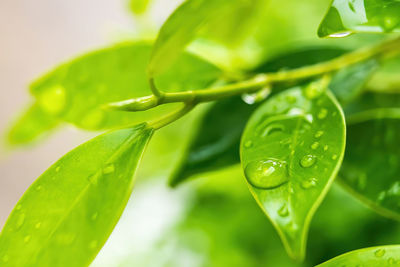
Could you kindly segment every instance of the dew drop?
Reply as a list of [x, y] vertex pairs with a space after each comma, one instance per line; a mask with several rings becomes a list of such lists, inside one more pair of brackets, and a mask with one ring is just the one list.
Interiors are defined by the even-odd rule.
[[384, 256], [384, 255], [386, 251], [383, 249], [379, 249], [374, 252], [375, 256], [379, 258]]
[[20, 205], [21, 204], [17, 205], [15, 209], [17, 210], [21, 210], [22, 206]]
[[338, 32], [340, 33], [335, 33], [328, 35], [329, 37], [336, 38], [340, 38], [348, 36], [352, 34], [351, 32]]
[[91, 220], [95, 221], [96, 220], [98, 216], [98, 212], [96, 212], [92, 214], [91, 219]]
[[31, 240], [31, 236], [29, 235], [28, 235], [24, 237], [24, 242], [27, 243]]
[[246, 165], [245, 170], [245, 175], [249, 183], [253, 186], [260, 189], [272, 189], [280, 186], [288, 181], [287, 173], [286, 168], [286, 162], [275, 159], [270, 159], [266, 160], [253, 161]]
[[378, 195], [377, 200], [378, 203], [381, 203], [386, 197], [386, 193], [385, 191], [381, 191]]
[[244, 146], [245, 148], [249, 148], [252, 147], [253, 143], [253, 142], [249, 140], [250, 141], [245, 142]]
[[95, 249], [96, 248], [98, 244], [97, 240], [94, 240], [89, 243], [89, 248], [91, 249]]
[[323, 149], [325, 151], [327, 151], [329, 148], [328, 144], [327, 146], [326, 144]]
[[308, 189], [316, 186], [317, 184], [317, 179], [315, 178], [311, 178], [309, 179], [308, 179], [304, 181], [302, 181], [301, 185], [303, 189]]
[[337, 154], [333, 154], [332, 156], [332, 160], [336, 160], [338, 158]]
[[311, 83], [306, 87], [305, 92], [305, 96], [309, 99], [313, 99], [320, 96], [325, 90], [325, 87], [321, 85], [321, 81], [316, 81]]
[[60, 85], [56, 85], [42, 92], [42, 93], [38, 98], [38, 102], [43, 109], [48, 112], [52, 114], [58, 114], [62, 112], [65, 108], [66, 106], [66, 98], [67, 100], [66, 92], [64, 87]]
[[55, 171], [58, 172], [60, 171], [61, 167], [59, 166], [57, 167], [56, 167]]
[[36, 191], [39, 191], [43, 188], [41, 187], [43, 186], [40, 185], [36, 186], [35, 190], [36, 188]]
[[323, 119], [326, 118], [327, 114], [328, 114], [328, 110], [323, 108], [323, 109], [320, 110], [317, 116], [319, 119]]
[[314, 165], [316, 161], [316, 157], [313, 155], [305, 155], [300, 161], [300, 165], [305, 168], [306, 168], [310, 167]]
[[311, 145], [311, 149], [315, 150], [316, 149], [319, 147], [319, 142], [315, 142]]
[[16, 228], [17, 230], [21, 228], [25, 221], [25, 215], [23, 212], [18, 218], [16, 224]]
[[110, 174], [114, 172], [115, 171], [115, 167], [114, 164], [109, 164], [103, 169], [103, 173], [106, 174]]
[[319, 138], [325, 133], [322, 131], [317, 131], [315, 135], [315, 138]]
[[286, 204], [283, 204], [281, 208], [278, 211], [278, 215], [282, 217], [287, 217], [289, 214], [289, 210]]
[[263, 137], [268, 136], [274, 133], [282, 132], [284, 130], [284, 126], [280, 124], [270, 124], [264, 129], [261, 136]]
[[41, 222], [39, 222], [35, 224], [35, 228], [38, 229], [41, 227]]

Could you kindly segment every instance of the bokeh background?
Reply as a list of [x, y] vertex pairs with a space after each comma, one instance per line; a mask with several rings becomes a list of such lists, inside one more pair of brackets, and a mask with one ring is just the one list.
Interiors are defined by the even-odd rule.
[[[194, 118], [189, 117], [164, 130], [155, 138], [152, 153], [145, 155], [144, 166], [139, 170], [137, 186], [118, 225], [92, 266], [171, 266], [175, 267], [218, 266], [311, 266], [350, 250], [375, 245], [396, 243], [400, 241], [400, 227], [395, 223], [374, 214], [335, 185], [315, 216], [310, 232], [307, 260], [304, 264], [297, 264], [288, 258], [276, 233], [249, 193], [240, 170], [237, 166], [212, 174], [205, 175], [174, 190], [167, 187], [167, 177], [178, 157], [183, 145], [177, 145], [188, 136], [184, 124]], [[130, 13], [127, 1], [93, 0], [1, 0], [0, 6], [0, 131], [5, 134], [13, 121], [31, 100], [27, 90], [28, 83], [59, 63], [88, 51], [129, 39], [154, 37], [158, 27], [181, 1], [177, 0], [154, 0], [145, 16], [135, 17]], [[337, 40], [319, 40], [316, 35], [317, 27], [329, 4], [330, 0], [269, 0], [253, 37], [247, 40], [244, 46], [231, 48], [227, 51], [215, 46], [210, 53], [202, 53], [211, 47], [208, 43], [200, 42], [191, 46], [191, 50], [212, 58], [218, 64], [233, 68], [242, 68], [257, 64], [257, 60], [269, 57], [290, 48], [324, 43], [337, 44]], [[91, 138], [95, 133], [83, 132], [67, 125], [36, 144], [12, 150], [3, 145], [0, 156], [0, 228], [4, 224], [14, 205], [33, 181], [57, 159], [77, 145]], [[369, 40], [361, 36], [341, 41], [342, 46], [353, 48]]]

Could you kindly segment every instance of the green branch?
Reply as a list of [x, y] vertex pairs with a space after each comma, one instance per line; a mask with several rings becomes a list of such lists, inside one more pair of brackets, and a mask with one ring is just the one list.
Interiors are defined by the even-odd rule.
[[344, 68], [367, 60], [373, 58], [380, 58], [386, 56], [393, 56], [400, 52], [400, 38], [396, 38], [368, 47], [348, 53], [329, 61], [299, 68], [271, 73], [259, 74], [248, 80], [219, 87], [210, 89], [210, 88], [199, 90], [168, 93], [160, 92], [152, 88], [154, 95], [113, 103], [106, 105], [110, 108], [127, 111], [143, 111], [163, 104], [180, 102], [185, 103], [195, 103], [213, 101], [224, 98], [247, 93], [254, 93], [267, 86], [271, 87], [276, 84], [286, 82], [293, 82], [332, 73]]

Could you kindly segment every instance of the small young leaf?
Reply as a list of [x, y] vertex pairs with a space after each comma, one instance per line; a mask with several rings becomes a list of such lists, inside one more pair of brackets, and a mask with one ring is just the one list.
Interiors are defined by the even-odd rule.
[[10, 216], [0, 236], [0, 259], [3, 266], [62, 266], [68, 262], [68, 266], [88, 266], [102, 247], [115, 226], [130, 196], [133, 185], [133, 176], [146, 145], [154, 131], [143, 124], [129, 129], [119, 130], [104, 134], [78, 147], [67, 154], [52, 166], [34, 182], [17, 204]]
[[29, 143], [38, 139], [45, 133], [53, 129], [57, 126], [59, 121], [55, 118], [46, 112], [37, 104], [33, 104], [32, 106], [28, 108], [13, 126], [10, 130], [8, 136], [8, 140], [11, 145], [20, 145]]
[[347, 36], [353, 33], [362, 32], [382, 33], [393, 32], [400, 32], [400, 2], [396, 0], [333, 0], [332, 4], [328, 11], [319, 28], [318, 33], [319, 37], [342, 37]]
[[388, 246], [383, 246], [366, 248], [353, 251], [344, 254], [336, 257], [315, 267], [328, 267], [347, 266], [351, 267], [353, 266], [378, 267], [389, 267], [400, 266], [400, 245], [386, 245]]
[[400, 220], [400, 206], [398, 205], [400, 201], [400, 152], [399, 148], [400, 144], [400, 108], [385, 108], [366, 111], [355, 114], [349, 117], [346, 153], [339, 176], [342, 185], [359, 198], [374, 210], [384, 216]]
[[255, 199], [274, 225], [280, 235], [286, 249], [291, 257], [300, 260], [304, 259], [308, 228], [312, 217], [328, 190], [338, 171], [344, 154], [345, 142], [345, 131], [344, 116], [340, 107], [330, 92], [326, 90], [323, 86], [312, 83], [301, 88], [297, 87], [283, 92], [273, 97], [256, 110], [248, 122], [241, 141], [241, 162], [250, 189]]
[[[188, 0], [176, 9], [173, 14], [169, 17], [160, 30], [149, 64], [148, 71], [151, 77], [160, 74], [170, 66], [189, 43], [199, 35], [199, 33], [206, 34], [211, 34], [215, 31], [221, 33], [221, 31], [229, 36], [233, 32], [238, 30], [238, 25], [241, 26], [251, 17], [251, 14], [246, 14], [245, 18], [239, 20], [241, 24], [232, 23], [233, 18], [237, 20], [236, 13], [245, 10], [255, 11], [257, 4], [260, 0], [239, 0], [235, 1], [225, 0]], [[232, 17], [232, 20], [226, 20], [225, 17]]]
[[150, 0], [130, 0], [129, 5], [130, 9], [134, 14], [139, 15], [145, 13], [148, 6], [150, 2]]

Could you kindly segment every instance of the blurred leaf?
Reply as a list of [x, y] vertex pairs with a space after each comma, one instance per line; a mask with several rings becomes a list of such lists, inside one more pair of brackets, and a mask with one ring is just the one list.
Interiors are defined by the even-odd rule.
[[119, 130], [99, 136], [71, 151], [52, 166], [33, 183], [18, 203], [11, 214], [0, 236], [0, 258], [5, 266], [63, 266], [66, 262], [70, 266], [87, 266], [94, 258], [104, 244], [120, 217], [130, 196], [133, 185], [133, 176], [146, 145], [154, 131], [143, 124], [129, 129]]
[[333, 0], [331, 6], [321, 24], [318, 31], [318, 35], [321, 37], [343, 37], [353, 33], [362, 32], [382, 33], [393, 32], [400, 32], [400, 2], [397, 0]]
[[255, 199], [271, 221], [280, 235], [288, 254], [293, 258], [301, 261], [304, 257], [307, 234], [312, 216], [326, 194], [338, 171], [343, 158], [345, 145], [345, 128], [344, 117], [340, 107], [337, 102], [329, 91], [325, 92], [323, 83], [317, 85], [313, 83], [302, 88], [298, 87], [283, 92], [266, 101], [251, 117], [244, 132], [241, 143], [241, 161], [249, 187]]
[[188, 0], [176, 9], [173, 14], [169, 17], [160, 30], [158, 37], [156, 41], [148, 68], [148, 71], [151, 77], [159, 74], [167, 69], [176, 59], [190, 42], [201, 35], [212, 35], [222, 39], [237, 37], [240, 30], [246, 24], [248, 19], [252, 17], [251, 13], [256, 11], [257, 4], [262, 0], [239, 0], [235, 1], [225, 0]]
[[129, 5], [131, 10], [134, 14], [139, 15], [145, 13], [151, 0], [130, 0]]
[[34, 104], [28, 108], [13, 126], [10, 130], [8, 136], [8, 140], [11, 145], [20, 145], [28, 143], [35, 141], [43, 135], [44, 133], [49, 131], [57, 126], [59, 121], [48, 113], [44, 112], [38, 104]]
[[400, 220], [400, 183], [399, 179], [400, 171], [400, 152], [399, 148], [400, 124], [400, 108], [387, 109], [378, 109], [361, 112], [351, 116], [348, 121], [348, 129], [347, 144], [345, 158], [340, 173], [340, 179], [347, 189], [356, 196], [381, 215]]
[[373, 267], [377, 266], [381, 267], [400, 266], [400, 245], [389, 245], [387, 246], [373, 247], [361, 249], [349, 252], [334, 258], [328, 261], [317, 266], [318, 267], [326, 267], [349, 266], [358, 266]]
[[[102, 108], [103, 104], [152, 94], [146, 78], [146, 67], [150, 57], [152, 46], [145, 43], [128, 43], [94, 52], [76, 59], [57, 68], [32, 84], [31, 90], [37, 101], [37, 105], [46, 116], [55, 117], [84, 129], [95, 130], [126, 126], [152, 119], [177, 108], [179, 104], [164, 105], [148, 111], [140, 112], [125, 112], [106, 110]], [[206, 87], [219, 78], [221, 72], [214, 66], [196, 57], [184, 53], [167, 72], [157, 78], [156, 82], [160, 89], [167, 91], [194, 90]], [[23, 122], [19, 121], [18, 126]]]
[[[171, 178], [170, 183], [174, 186], [196, 174], [213, 171], [239, 163], [239, 157], [238, 153], [239, 149], [240, 137], [247, 121], [252, 113], [259, 105], [249, 105], [244, 103], [239, 97], [216, 102], [205, 115], [198, 129], [194, 135], [185, 157]], [[284, 69], [298, 68], [307, 65], [313, 64], [334, 58], [343, 54], [345, 50], [340, 48], [324, 47], [315, 47], [302, 50], [300, 50], [273, 58], [256, 69], [254, 73], [265, 72], [273, 72]], [[366, 81], [376, 69], [378, 65], [377, 61], [372, 60], [342, 70], [335, 74], [329, 87], [340, 100], [344, 103], [350, 102], [353, 98], [359, 95], [363, 88]]]
[[370, 110], [373, 110], [385, 108], [396, 108], [400, 107], [400, 93], [384, 93], [368, 92], [364, 92], [363, 94], [353, 101], [347, 105], [346, 105], [344, 109], [346, 116], [351, 116], [351, 115]]

